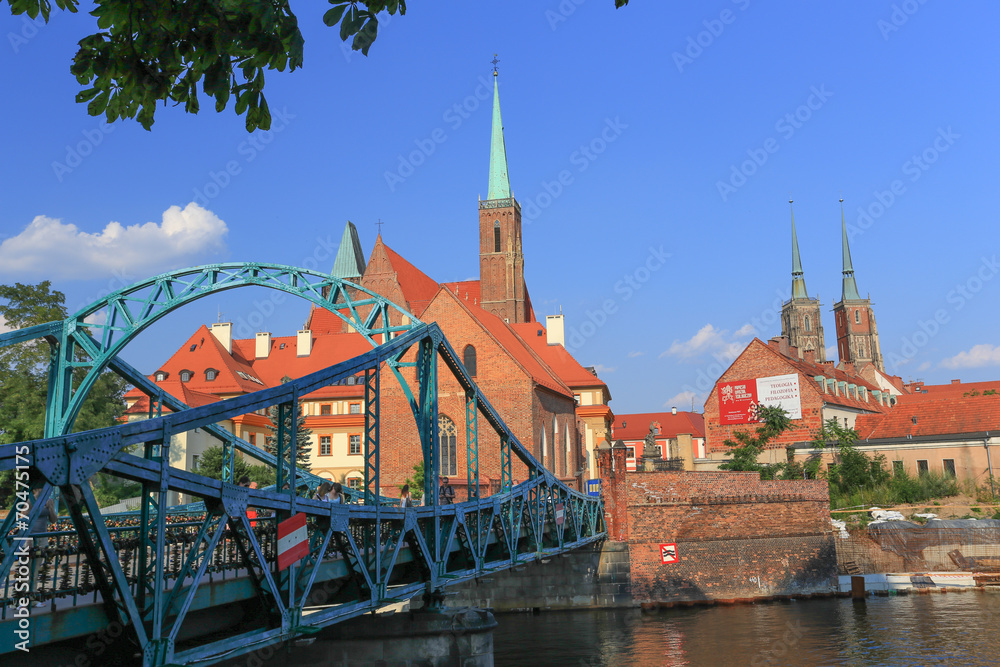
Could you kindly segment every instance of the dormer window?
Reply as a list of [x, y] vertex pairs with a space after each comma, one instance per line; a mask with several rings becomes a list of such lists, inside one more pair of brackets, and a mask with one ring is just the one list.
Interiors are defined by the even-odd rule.
[[189, 350], [190, 352], [194, 352], [197, 348], [197, 344], [192, 344], [191, 346], [190, 344]]
[[165, 371], [157, 371], [155, 374], [155, 381], [160, 382], [165, 380], [168, 375]]
[[205, 373], [205, 377], [206, 381], [213, 381], [216, 379], [218, 372], [216, 369], [210, 369], [206, 369]]
[[180, 373], [180, 382], [187, 382], [191, 380], [193, 376], [193, 372], [189, 370], [182, 370]]

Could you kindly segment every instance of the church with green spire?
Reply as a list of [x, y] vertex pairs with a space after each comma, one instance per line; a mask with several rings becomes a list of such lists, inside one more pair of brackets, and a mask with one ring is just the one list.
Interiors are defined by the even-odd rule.
[[530, 306], [524, 279], [524, 259], [522, 249], [522, 230], [521, 207], [511, 193], [498, 90], [498, 71], [494, 68], [494, 91], [488, 191], [487, 199], [479, 201], [481, 307], [511, 324], [531, 321]]
[[841, 199], [843, 271], [841, 300], [834, 304], [834, 311], [837, 334], [838, 353], [841, 363], [852, 363], [858, 370], [870, 362], [880, 371], [885, 372], [880, 346], [876, 322], [870, 299], [861, 297], [856, 283], [843, 210], [843, 199]]
[[[793, 209], [791, 215], [792, 251], [792, 283], [791, 298], [783, 304], [781, 317], [782, 327], [782, 336], [788, 338], [789, 344], [798, 348], [800, 358], [805, 358], [808, 351], [812, 351], [816, 362], [824, 362], [826, 358], [823, 328], [821, 322], [820, 303], [818, 298], [810, 298], [807, 293], [798, 244]], [[789, 200], [790, 207], [793, 202]]]

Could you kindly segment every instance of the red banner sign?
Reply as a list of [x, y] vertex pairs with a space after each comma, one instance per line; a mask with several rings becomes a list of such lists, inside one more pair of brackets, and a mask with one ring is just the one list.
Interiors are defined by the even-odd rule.
[[755, 379], [719, 383], [718, 390], [720, 424], [743, 424], [757, 421], [757, 385]]

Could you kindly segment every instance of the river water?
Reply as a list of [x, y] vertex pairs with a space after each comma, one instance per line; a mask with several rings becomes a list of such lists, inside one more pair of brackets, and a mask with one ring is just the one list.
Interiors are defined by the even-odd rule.
[[864, 602], [847, 599], [820, 599], [750, 605], [662, 610], [650, 613], [635, 611], [576, 611], [497, 615], [499, 625], [494, 633], [495, 667], [558, 665], [594, 667], [681, 665], [1000, 665], [1000, 594], [964, 592], [956, 593], [867, 598]]

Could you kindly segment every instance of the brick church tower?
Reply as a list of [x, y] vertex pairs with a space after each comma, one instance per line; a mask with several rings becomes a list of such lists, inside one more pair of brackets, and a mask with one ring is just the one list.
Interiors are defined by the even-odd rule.
[[494, 68], [494, 90], [488, 199], [479, 201], [481, 307], [511, 324], [530, 321], [528, 301], [525, 288], [521, 230], [522, 226], [520, 204], [511, 196], [497, 82], [498, 71]]
[[856, 285], [850, 252], [843, 210], [843, 200], [841, 198], [842, 220], [843, 275], [843, 287], [841, 301], [834, 304], [834, 310], [837, 333], [839, 359], [842, 363], [851, 361], [857, 369], [870, 362], [884, 374], [884, 367], [880, 348], [876, 322], [869, 298], [861, 298]]
[[[825, 362], [825, 343], [818, 298], [808, 298], [799, 251], [793, 211], [792, 209], [791, 223], [792, 241], [792, 288], [790, 300], [783, 304], [781, 317], [782, 327], [782, 336], [787, 338], [791, 345], [798, 347], [800, 359], [809, 350], [814, 350], [818, 362]], [[789, 200], [790, 206], [793, 200]]]

